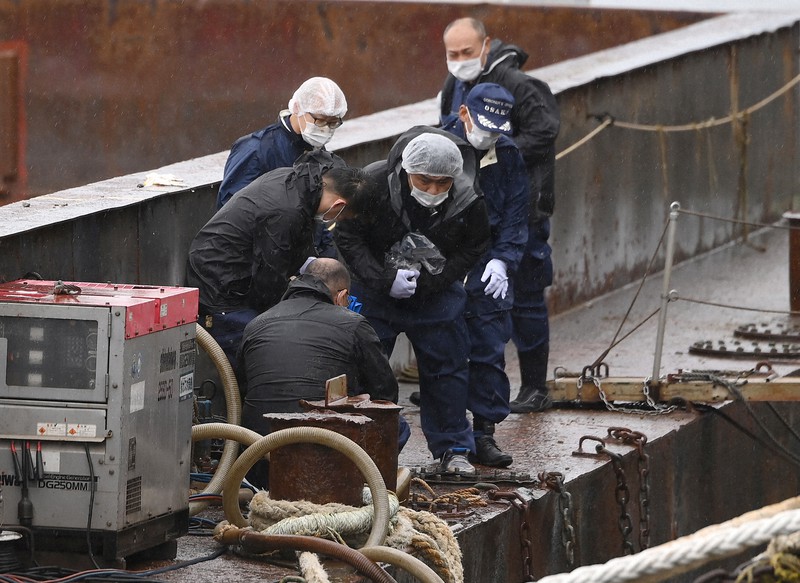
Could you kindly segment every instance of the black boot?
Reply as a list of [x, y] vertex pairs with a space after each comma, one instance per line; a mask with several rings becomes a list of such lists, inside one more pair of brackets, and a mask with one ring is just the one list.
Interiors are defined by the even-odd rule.
[[482, 431], [483, 435], [475, 439], [476, 450], [476, 454], [470, 456], [470, 461], [488, 466], [504, 468], [510, 466], [513, 462], [512, 456], [501, 451], [494, 439], [495, 424], [491, 422], [473, 419], [473, 430]]
[[546, 385], [547, 373], [547, 364], [549, 353], [549, 345], [545, 344], [537, 350], [522, 352], [518, 352], [518, 356], [521, 376], [521, 385], [518, 395], [510, 404], [511, 413], [527, 413], [544, 411], [552, 406], [552, 400], [548, 393]]

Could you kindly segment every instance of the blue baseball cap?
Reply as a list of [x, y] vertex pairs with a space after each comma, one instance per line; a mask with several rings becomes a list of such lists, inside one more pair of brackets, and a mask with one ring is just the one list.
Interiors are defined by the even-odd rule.
[[500, 85], [493, 83], [481, 83], [474, 86], [465, 99], [465, 103], [473, 123], [483, 130], [491, 133], [512, 134], [511, 111], [515, 102], [511, 93]]

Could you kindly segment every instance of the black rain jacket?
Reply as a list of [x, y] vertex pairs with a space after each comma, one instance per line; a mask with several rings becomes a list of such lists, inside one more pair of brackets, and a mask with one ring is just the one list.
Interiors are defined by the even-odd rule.
[[266, 425], [262, 417], [263, 413], [302, 412], [298, 400], [323, 400], [325, 396], [325, 381], [346, 373], [351, 394], [367, 392], [373, 400], [388, 400], [396, 403], [398, 398], [398, 384], [377, 335], [364, 317], [343, 307], [334, 305], [328, 287], [318, 278], [308, 273], [293, 280], [279, 303], [250, 322], [245, 329], [237, 360], [239, 364], [238, 376], [245, 395], [243, 411], [243, 425], [262, 434], [266, 433]]
[[446, 126], [457, 114], [464, 97], [475, 84], [489, 82], [498, 84], [505, 88], [513, 95], [515, 102], [511, 115], [513, 130], [512, 138], [519, 147], [526, 165], [531, 183], [531, 196], [534, 203], [531, 207], [531, 220], [537, 220], [537, 209], [546, 215], [552, 214], [554, 201], [555, 142], [560, 129], [560, 112], [558, 104], [547, 83], [525, 73], [521, 68], [528, 59], [528, 54], [519, 47], [495, 39], [491, 42], [486, 64], [480, 76], [473, 83], [463, 83], [449, 73], [440, 96], [441, 106], [440, 113], [442, 124]]
[[[477, 180], [477, 155], [471, 145], [448, 132], [425, 126], [415, 126], [403, 134], [392, 147], [386, 161], [378, 161], [364, 169], [386, 187], [381, 199], [377, 201], [373, 213], [342, 222], [334, 231], [334, 239], [354, 278], [362, 284], [381, 293], [389, 293], [398, 269], [386, 264], [386, 252], [408, 232], [418, 232], [428, 237], [447, 260], [443, 272], [434, 276], [422, 268], [414, 296], [405, 301], [414, 301], [447, 288], [455, 281], [461, 281], [488, 248], [490, 236], [487, 208]], [[464, 170], [455, 180], [445, 203], [434, 209], [425, 209], [411, 197], [407, 173], [401, 167], [403, 150], [410, 140], [424, 132], [438, 133], [447, 137], [459, 146], [464, 160]]]
[[341, 159], [325, 151], [315, 150], [300, 157], [293, 167], [276, 169], [255, 179], [222, 207], [197, 234], [190, 246], [187, 270], [187, 285], [199, 288], [200, 315], [249, 308], [262, 312], [277, 303], [287, 288], [289, 277], [295, 274], [309, 256], [315, 255], [313, 244], [314, 216], [318, 209], [322, 194], [322, 174], [330, 168], [345, 164]]

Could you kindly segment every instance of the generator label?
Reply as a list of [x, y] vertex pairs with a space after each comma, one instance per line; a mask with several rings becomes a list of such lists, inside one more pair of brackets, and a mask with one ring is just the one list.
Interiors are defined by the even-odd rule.
[[[86, 492], [90, 491], [91, 478], [87, 475], [45, 473], [42, 479], [37, 480], [36, 484], [38, 488], [58, 490]], [[0, 485], [7, 486], [22, 486], [21, 481], [12, 474], [2, 473], [0, 476]], [[98, 477], [94, 476], [94, 482], [98, 483]]]
[[63, 437], [67, 435], [67, 423], [37, 423], [37, 434], [41, 436], [58, 436]]
[[181, 369], [188, 368], [186, 367], [194, 366], [196, 356], [195, 352], [186, 352], [180, 354], [180, 360], [179, 365]]
[[67, 437], [96, 437], [97, 433], [97, 426], [93, 424], [68, 424], [67, 429]]
[[177, 352], [172, 348], [162, 348], [160, 359], [160, 373], [168, 372], [175, 369], [177, 365]]
[[131, 385], [130, 402], [130, 413], [132, 413], [144, 409], [145, 382], [141, 381]]
[[[45, 474], [44, 479], [38, 480], [37, 484], [38, 488], [86, 492], [90, 491], [91, 478], [87, 475], [57, 474]], [[95, 476], [94, 480], [96, 484], [99, 477]]]
[[195, 363], [196, 353], [196, 343], [194, 338], [189, 340], [181, 341], [179, 349], [180, 355], [178, 365], [181, 370], [188, 367], [193, 367]]
[[193, 373], [187, 373], [189, 374], [182, 375], [179, 380], [179, 400], [182, 401], [191, 397], [193, 393]]
[[157, 401], [162, 401], [168, 399], [172, 399], [174, 392], [174, 386], [173, 378], [163, 380], [159, 381], [158, 386]]

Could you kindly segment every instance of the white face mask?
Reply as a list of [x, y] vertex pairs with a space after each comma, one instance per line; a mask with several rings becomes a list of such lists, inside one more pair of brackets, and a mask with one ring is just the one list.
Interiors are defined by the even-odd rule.
[[303, 139], [310, 145], [315, 148], [320, 148], [327, 144], [333, 136], [334, 130], [327, 126], [323, 127], [319, 127], [313, 123], [309, 123], [303, 115], [305, 126], [301, 132]]
[[432, 195], [412, 185], [411, 192], [411, 196], [424, 207], [429, 208], [434, 208], [445, 202], [449, 195], [449, 190], [436, 195]]
[[477, 127], [470, 117], [472, 127], [471, 131], [467, 131], [466, 136], [471, 145], [477, 149], [486, 151], [492, 148], [497, 142], [499, 140], [500, 134], [496, 133], [492, 133]]
[[476, 59], [457, 61], [447, 60], [447, 67], [449, 72], [458, 79], [463, 82], [471, 82], [478, 78], [483, 68], [481, 60], [485, 49], [485, 40], [480, 54]]
[[344, 210], [347, 204], [342, 204], [338, 210], [333, 217], [329, 218], [327, 216], [334, 207], [335, 203], [325, 211], [314, 216], [314, 220], [318, 223], [324, 226], [328, 226], [334, 223], [339, 217]]

